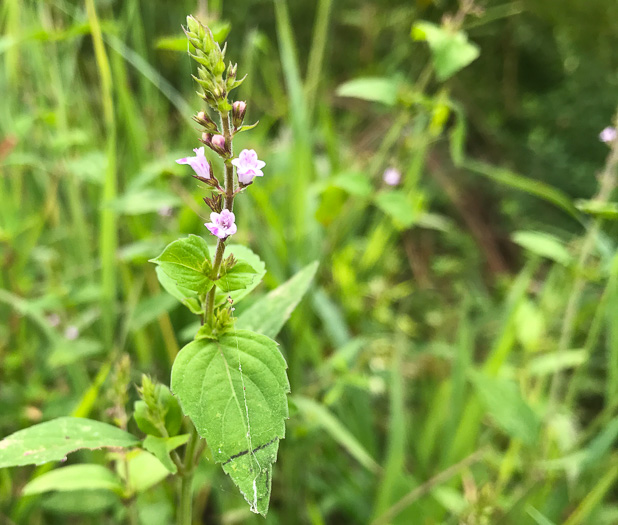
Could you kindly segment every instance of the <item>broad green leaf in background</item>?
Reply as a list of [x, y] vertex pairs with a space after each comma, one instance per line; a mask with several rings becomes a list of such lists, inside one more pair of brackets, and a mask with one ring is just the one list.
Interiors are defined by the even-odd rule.
[[391, 217], [399, 227], [408, 228], [413, 224], [417, 215], [414, 205], [403, 191], [399, 190], [382, 191], [376, 195], [375, 200], [376, 205], [385, 213]]
[[534, 445], [538, 437], [540, 426], [540, 422], [537, 415], [523, 398], [516, 384], [510, 381], [499, 378], [491, 377], [479, 372], [471, 372], [470, 376], [478, 396], [490, 416], [500, 428], [513, 438], [519, 439], [527, 445]]
[[534, 231], [516, 231], [512, 237], [514, 242], [535, 254], [549, 259], [559, 263], [565, 266], [569, 266], [573, 262], [573, 258], [561, 241], [555, 237], [547, 233]]
[[171, 388], [178, 397], [184, 412], [191, 418], [201, 436], [207, 440], [215, 461], [222, 464], [224, 470], [239, 488], [254, 512], [266, 515], [270, 498], [272, 465], [276, 460], [279, 442], [285, 435], [285, 419], [289, 416], [286, 395], [289, 390], [285, 361], [274, 341], [263, 335], [245, 330], [238, 330], [233, 333], [226, 333], [217, 341], [202, 339], [194, 341], [185, 346], [178, 355], [172, 369]]
[[71, 452], [81, 449], [96, 449], [104, 447], [129, 447], [137, 445], [140, 441], [136, 437], [118, 428], [108, 424], [84, 418], [61, 417], [17, 432], [0, 441], [0, 468], [33, 464], [38, 465], [52, 461], [61, 461]]
[[384, 77], [366, 77], [362, 78], [357, 78], [346, 82], [338, 87], [336, 93], [338, 96], [356, 98], [369, 101], [382, 103], [389, 106], [393, 106], [396, 104], [399, 87], [399, 83], [396, 79]]
[[287, 281], [256, 302], [239, 317], [236, 324], [237, 328], [251, 330], [273, 338], [277, 335], [308, 289], [314, 277], [319, 263], [315, 261], [304, 268]]
[[468, 65], [478, 57], [480, 53], [478, 46], [468, 41], [467, 36], [463, 31], [454, 32], [446, 28], [438, 26], [432, 23], [423, 21], [419, 21], [414, 24], [412, 28], [411, 35], [414, 40], [423, 40], [428, 42], [430, 48], [437, 79], [441, 82], [446, 80], [459, 71]]
[[188, 237], [177, 240], [169, 244], [159, 256], [151, 261], [159, 266], [167, 276], [174, 280], [179, 287], [188, 289], [199, 294], [206, 293], [213, 284], [208, 275], [211, 263], [210, 253], [206, 241], [201, 237], [194, 235], [189, 235]]
[[184, 434], [182, 435], [166, 438], [149, 435], [144, 440], [143, 445], [144, 449], [153, 454], [170, 472], [175, 474], [177, 471], [177, 467], [170, 457], [170, 452], [183, 445], [188, 441], [189, 434]]
[[256, 277], [257, 271], [248, 263], [238, 258], [233, 267], [226, 271], [222, 271], [219, 278], [215, 281], [215, 285], [223, 292], [230, 292], [244, 289], [251, 285]]
[[327, 180], [327, 182], [331, 185], [341, 189], [352, 195], [359, 197], [369, 197], [373, 191], [373, 187], [367, 174], [353, 171], [341, 173]]
[[24, 487], [23, 494], [29, 495], [52, 491], [98, 490], [96, 489], [108, 490], [121, 494], [123, 490], [123, 486], [120, 479], [114, 473], [104, 466], [96, 464], [79, 464], [58, 468], [44, 474], [32, 480]]
[[51, 513], [64, 515], [73, 514], [97, 515], [112, 507], [120, 505], [120, 498], [115, 492], [111, 492], [107, 490], [77, 490], [69, 492], [55, 492], [51, 493], [40, 502], [42, 508]]

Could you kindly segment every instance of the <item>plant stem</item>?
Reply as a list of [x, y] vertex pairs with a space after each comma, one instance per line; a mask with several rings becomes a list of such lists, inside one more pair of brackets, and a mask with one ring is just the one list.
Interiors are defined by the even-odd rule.
[[[585, 268], [590, 256], [591, 256], [602, 226], [602, 216], [597, 216], [585, 236], [577, 263], [576, 270], [577, 274], [565, 309], [558, 346], [559, 354], [564, 353], [571, 345], [576, 316], [578, 312], [581, 299], [586, 285]], [[593, 200], [599, 203], [605, 203], [609, 201], [612, 192], [616, 186], [618, 163], [618, 144], [614, 141], [604, 169], [599, 177], [599, 190]], [[550, 408], [555, 407], [563, 388], [564, 374], [558, 370], [553, 377], [550, 389]]]
[[[231, 211], [233, 210], [233, 203], [235, 195], [234, 190], [234, 175], [232, 161], [233, 154], [232, 141], [232, 136], [229, 117], [229, 112], [220, 112], [221, 123], [225, 140], [225, 149], [228, 152], [224, 160], [225, 166], [225, 192], [224, 209]], [[217, 244], [215, 258], [212, 269], [211, 276], [211, 280], [216, 280], [218, 277], [225, 247], [225, 239], [219, 239]], [[207, 323], [213, 317], [216, 287], [213, 285], [207, 294], [206, 299], [204, 322]]]
[[184, 462], [180, 482], [180, 497], [178, 519], [178, 525], [191, 525], [192, 521], [192, 486], [194, 475], [194, 471], [197, 461], [195, 457], [195, 451], [199, 438], [197, 431], [194, 425], [191, 422], [191, 428], [190, 437], [185, 449]]
[[[192, 486], [194, 471], [205, 445], [199, 443], [199, 435], [194, 425], [191, 422], [191, 435], [185, 448], [183, 466], [178, 470], [181, 477], [180, 486], [180, 502], [178, 517], [178, 525], [191, 525], [192, 513]], [[225, 168], [225, 193], [224, 208], [232, 211], [234, 196], [234, 169], [232, 163], [232, 134], [230, 125], [229, 112], [221, 112], [220, 116], [225, 142], [226, 154], [224, 158]], [[203, 324], [209, 324], [213, 319], [216, 288], [214, 284], [206, 294], [203, 320]], [[218, 239], [215, 256], [210, 277], [213, 281], [218, 278], [225, 249], [225, 239]]]

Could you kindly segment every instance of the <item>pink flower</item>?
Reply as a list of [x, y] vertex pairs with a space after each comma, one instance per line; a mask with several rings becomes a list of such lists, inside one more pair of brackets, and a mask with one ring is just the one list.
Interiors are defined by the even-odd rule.
[[237, 232], [237, 227], [235, 224], [235, 214], [225, 208], [221, 213], [211, 212], [210, 217], [211, 223], [205, 223], [205, 225], [211, 233], [221, 239], [224, 239]]
[[189, 164], [195, 172], [198, 179], [210, 179], [210, 166], [204, 154], [204, 147], [200, 147], [193, 150], [197, 155], [194, 157], [189, 157], [178, 159], [176, 162], [179, 164]]
[[247, 185], [251, 183], [256, 176], [263, 176], [262, 168], [265, 166], [265, 162], [258, 160], [257, 153], [253, 150], [249, 150], [245, 149], [240, 153], [238, 158], [232, 160], [232, 164], [237, 168], [238, 179], [241, 184]]
[[400, 183], [401, 179], [401, 174], [396, 168], [389, 167], [384, 171], [383, 176], [383, 181], [388, 185], [392, 186], [396, 186]]
[[608, 144], [616, 140], [618, 133], [616, 129], [612, 127], [605, 127], [599, 135], [599, 139], [603, 142], [607, 144]]

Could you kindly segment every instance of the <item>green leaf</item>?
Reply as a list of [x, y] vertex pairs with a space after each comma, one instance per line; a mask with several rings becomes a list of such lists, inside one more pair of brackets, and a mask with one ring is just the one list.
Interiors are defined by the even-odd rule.
[[289, 416], [286, 395], [289, 390], [285, 361], [274, 341], [263, 335], [244, 330], [238, 330], [233, 333], [226, 333], [217, 341], [202, 339], [191, 342], [180, 351], [173, 365], [171, 384], [172, 391], [178, 396], [184, 413], [191, 418], [201, 436], [207, 440], [215, 461], [222, 464], [224, 470], [239, 488], [253, 511], [266, 516], [270, 499], [272, 464], [276, 461], [279, 442], [285, 435], [285, 419]]
[[618, 219], [618, 203], [614, 202], [604, 202], [596, 200], [591, 200], [579, 199], [574, 202], [577, 209], [584, 213], [605, 219], [612, 220]]
[[478, 46], [468, 41], [467, 36], [463, 31], [453, 32], [447, 29], [425, 21], [419, 21], [414, 24], [412, 28], [411, 35], [414, 40], [423, 40], [428, 42], [432, 55], [432, 59], [436, 74], [437, 79], [442, 82], [446, 80], [460, 70], [467, 66], [479, 56], [480, 52]]
[[414, 222], [417, 215], [413, 205], [408, 197], [403, 191], [397, 190], [379, 192], [375, 198], [376, 205], [385, 213], [394, 219], [397, 224], [401, 227], [406, 228], [410, 227]]
[[204, 238], [194, 235], [189, 235], [189, 237], [177, 240], [169, 244], [159, 256], [151, 261], [159, 266], [168, 277], [175, 281], [178, 287], [187, 289], [200, 294], [206, 293], [213, 286], [208, 274], [211, 269], [211, 260], [208, 246]]
[[159, 437], [151, 435], [147, 436], [143, 443], [143, 447], [152, 454], [173, 474], [177, 473], [177, 466], [171, 459], [170, 452], [183, 445], [188, 441], [189, 434], [180, 435], [168, 438]]
[[17, 432], [0, 441], [0, 468], [33, 464], [38, 465], [52, 461], [64, 460], [67, 454], [80, 449], [96, 449], [104, 447], [129, 447], [137, 445], [139, 441], [136, 437], [116, 427], [100, 422], [83, 418], [61, 417]]
[[328, 180], [331, 185], [341, 189], [352, 195], [360, 197], [367, 197], [371, 195], [373, 191], [373, 187], [367, 175], [361, 172], [343, 172]]
[[221, 272], [219, 279], [215, 280], [215, 285], [222, 291], [226, 293], [239, 290], [244, 290], [252, 284], [256, 276], [257, 272], [250, 264], [242, 260], [238, 259], [232, 268], [226, 271]]
[[[128, 472], [128, 488], [130, 493], [142, 493], [166, 478], [171, 472], [155, 456], [143, 450], [138, 449], [130, 452], [127, 456]], [[118, 464], [118, 472], [123, 479], [127, 481], [125, 466], [125, 462], [121, 461]]]
[[28, 495], [37, 494], [52, 491], [62, 491], [93, 490], [100, 489], [112, 491], [116, 493], [121, 494], [124, 489], [120, 480], [113, 472], [101, 465], [93, 464], [82, 464], [80, 465], [72, 465], [55, 469], [40, 476], [31, 481], [24, 487], [23, 494]]
[[[266, 272], [265, 265], [258, 256], [247, 247], [240, 245], [231, 244], [225, 246], [224, 259], [233, 254], [237, 260], [241, 260], [249, 264], [255, 271], [255, 276], [250, 284], [246, 288], [229, 292], [224, 292], [218, 289], [215, 298], [216, 304], [220, 304], [226, 301], [227, 297], [230, 296], [234, 302], [238, 302], [254, 289], [258, 286]], [[215, 247], [212, 247], [212, 254], [214, 257]]]
[[365, 77], [351, 80], [339, 86], [336, 92], [337, 96], [356, 98], [369, 101], [382, 103], [389, 106], [394, 106], [397, 101], [397, 97], [399, 89], [399, 83], [396, 79], [381, 77]]
[[287, 281], [256, 302], [239, 317], [236, 323], [237, 328], [255, 331], [272, 338], [276, 337], [282, 327], [307, 291], [314, 277], [319, 263], [315, 261], [304, 268]]
[[585, 349], [578, 349], [574, 350], [558, 351], [537, 356], [529, 362], [528, 369], [528, 373], [532, 376], [541, 376], [553, 374], [557, 372], [571, 368], [576, 368], [586, 362], [588, 358], [588, 351]]
[[572, 264], [573, 258], [560, 240], [553, 236], [544, 232], [528, 231], [518, 231], [513, 234], [513, 241], [519, 245], [537, 255], [550, 259], [563, 265], [568, 266]]
[[78, 490], [69, 492], [54, 492], [48, 495], [41, 503], [42, 508], [50, 513], [63, 515], [74, 514], [97, 515], [114, 506], [120, 506], [120, 499], [117, 494], [106, 490]]
[[[155, 394], [158, 405], [162, 406], [165, 414], [163, 423], [168, 434], [173, 436], [180, 430], [182, 419], [182, 415], [180, 407], [177, 400], [171, 393], [168, 387], [162, 384], [157, 384], [155, 388]], [[161, 433], [154, 423], [151, 419], [149, 409], [146, 402], [142, 400], [137, 400], [134, 404], [134, 412], [133, 416], [140, 430], [146, 434], [157, 436], [161, 437]]]
[[526, 444], [532, 446], [537, 440], [540, 427], [540, 422], [536, 414], [523, 398], [516, 384], [503, 379], [488, 376], [479, 372], [472, 372], [470, 377], [480, 399], [488, 413], [499, 427], [513, 438], [519, 439]]
[[239, 128], [236, 132], [237, 133], [248, 131], [256, 127], [259, 123], [259, 121], [257, 121], [253, 124], [249, 125], [244, 125]]
[[203, 312], [197, 295], [192, 291], [177, 285], [175, 281], [164, 272], [160, 266], [156, 266], [156, 273], [159, 281], [163, 288], [171, 295], [178, 300], [194, 314], [199, 315]]

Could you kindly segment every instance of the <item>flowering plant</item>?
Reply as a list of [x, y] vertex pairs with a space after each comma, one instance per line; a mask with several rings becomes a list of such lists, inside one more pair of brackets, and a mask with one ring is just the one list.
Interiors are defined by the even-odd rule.
[[[200, 127], [202, 147], [194, 149], [195, 156], [178, 159], [177, 163], [190, 166], [196, 179], [205, 185], [210, 194], [202, 199], [210, 209], [210, 221], [204, 225], [217, 240], [212, 248], [202, 236], [193, 235], [173, 241], [153, 260], [160, 283], [173, 296], [200, 318], [201, 325], [192, 342], [180, 350], [172, 366], [170, 388], [143, 375], [139, 392], [141, 399], [135, 403], [134, 421], [146, 436], [143, 440], [127, 432], [126, 417], [121, 429], [105, 423], [78, 417], [58, 418], [15, 433], [0, 442], [0, 468], [64, 460], [68, 453], [84, 448], [144, 448], [158, 464], [159, 472], [180, 476], [178, 511], [178, 524], [189, 525], [192, 521], [192, 487], [195, 470], [207, 445], [212, 457], [237, 485], [254, 512], [266, 515], [269, 505], [273, 464], [276, 460], [280, 440], [285, 436], [285, 420], [288, 415], [287, 394], [290, 390], [284, 357], [273, 339], [307, 290], [316, 271], [317, 263], [312, 263], [274, 291], [257, 301], [236, 320], [233, 307], [258, 285], [265, 272], [263, 261], [246, 247], [228, 243], [238, 230], [233, 209], [234, 199], [254, 182], [255, 177], [262, 177], [265, 164], [254, 150], [243, 150], [236, 159], [233, 154], [233, 140], [236, 134], [255, 127], [242, 125], [248, 106], [243, 100], [230, 103], [228, 96], [244, 81], [236, 78], [237, 65], [224, 63], [225, 47], [221, 49], [208, 28], [189, 15], [185, 32], [190, 45], [190, 55], [198, 64], [196, 80], [200, 88], [199, 95], [218, 117], [218, 125], [203, 109], [193, 117]], [[120, 454], [118, 470], [125, 478], [117, 480], [109, 469], [97, 470], [109, 483], [118, 481], [119, 492], [131, 503], [137, 490], [129, 481], [128, 456]], [[205, 157], [207, 147], [223, 161], [223, 177], [220, 181], [216, 167]], [[62, 468], [64, 478], [84, 476], [69, 467]], [[51, 471], [35, 480], [39, 485], [58, 471]]]

